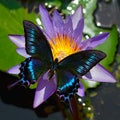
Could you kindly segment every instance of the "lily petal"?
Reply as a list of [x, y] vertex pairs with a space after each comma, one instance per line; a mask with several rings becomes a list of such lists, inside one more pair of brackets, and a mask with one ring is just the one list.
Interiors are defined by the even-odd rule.
[[8, 35], [9, 39], [20, 48], [23, 47], [25, 47], [25, 39], [23, 35]]
[[38, 82], [38, 86], [37, 86], [35, 94], [33, 107], [36, 108], [37, 107], [50, 97], [56, 90], [57, 85], [56, 87], [56, 80], [55, 82], [56, 79], [55, 74], [49, 81], [48, 78], [48, 72], [47, 72], [39, 78]]
[[40, 5], [39, 7], [41, 19], [42, 21], [42, 23], [46, 32], [49, 36], [51, 39], [55, 36], [53, 25], [52, 21], [48, 12], [44, 7]]
[[73, 33], [73, 37], [75, 42], [76, 42], [79, 47], [82, 39], [82, 35], [84, 26], [84, 19], [82, 18], [79, 22], [76, 28]]
[[66, 18], [64, 28], [64, 34], [70, 37], [71, 39], [72, 37], [73, 29], [72, 20], [70, 15], [69, 14]]
[[88, 72], [85, 76], [81, 77], [86, 80], [90, 80], [100, 82], [108, 82], [112, 83], [116, 82], [115, 78], [110, 74], [112, 73], [110, 73], [104, 68], [99, 64], [97, 64], [97, 65], [93, 67], [90, 71], [91, 72]]
[[27, 54], [25, 48], [18, 48], [16, 49], [17, 53], [26, 58], [30, 57], [31, 56]]
[[81, 82], [80, 83], [80, 88], [79, 86], [77, 94], [81, 97], [83, 97], [85, 95], [85, 91], [83, 86]]
[[73, 25], [73, 30], [75, 30], [79, 22], [82, 18], [82, 6], [79, 6], [76, 10], [74, 14], [71, 16]]
[[59, 13], [58, 13], [56, 9], [53, 13], [53, 18], [52, 16], [53, 20], [53, 24], [55, 32], [56, 33], [63, 34], [63, 30], [64, 24], [63, 20]]
[[104, 33], [100, 34], [92, 38], [86, 40], [81, 43], [81, 48], [84, 50], [93, 48], [101, 44], [108, 38], [109, 34], [110, 33]]
[[14, 66], [7, 71], [9, 74], [19, 74], [20, 72], [19, 67], [20, 69], [20, 64], [19, 64], [15, 66]]

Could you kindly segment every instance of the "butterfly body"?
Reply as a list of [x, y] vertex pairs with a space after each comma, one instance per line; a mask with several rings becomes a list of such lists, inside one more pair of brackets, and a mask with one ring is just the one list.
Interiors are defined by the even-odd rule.
[[45, 36], [40, 28], [31, 22], [27, 21], [24, 21], [23, 26], [24, 24], [25, 38], [25, 46], [27, 54], [28, 54], [32, 57], [26, 59], [23, 63], [21, 63], [20, 71], [21, 71], [19, 75], [20, 77], [20, 81], [22, 81], [22, 84], [28, 83], [27, 86], [37, 81], [41, 75], [42, 75], [48, 71], [49, 71], [48, 76], [48, 80], [50, 80], [54, 77], [52, 76], [56, 76], [57, 88], [57, 93], [60, 98], [66, 101], [67, 100], [77, 91], [80, 86], [78, 77], [85, 75], [89, 70], [99, 62], [106, 56], [103, 52], [96, 50], [91, 50], [81, 51], [70, 55], [66, 57], [60, 61], [58, 61], [57, 57], [54, 61], [53, 56], [50, 45]]

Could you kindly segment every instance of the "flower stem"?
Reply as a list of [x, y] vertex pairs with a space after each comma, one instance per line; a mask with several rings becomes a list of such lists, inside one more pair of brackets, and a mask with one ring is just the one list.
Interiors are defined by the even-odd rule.
[[69, 104], [70, 110], [72, 114], [74, 120], [81, 120], [79, 114], [77, 105], [74, 95], [73, 97], [69, 99]]

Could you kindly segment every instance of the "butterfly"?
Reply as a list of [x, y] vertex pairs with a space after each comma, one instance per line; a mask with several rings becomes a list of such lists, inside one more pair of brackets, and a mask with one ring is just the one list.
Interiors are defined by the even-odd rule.
[[106, 56], [105, 53], [102, 52], [97, 50], [90, 50], [80, 51], [70, 55], [66, 57], [60, 61], [58, 61], [58, 58], [54, 59], [53, 56], [52, 52], [51, 47], [45, 36], [42, 31], [38, 26], [33, 23], [29, 21], [25, 20], [23, 23], [25, 35], [25, 47], [27, 54], [28, 54], [32, 57], [27, 58], [24, 62], [21, 63], [20, 72], [19, 77], [20, 75], [20, 80], [16, 83], [14, 85], [20, 82], [21, 82], [22, 85], [28, 86], [31, 84], [35, 83], [42, 74], [46, 73], [46, 71], [49, 71], [48, 76], [48, 81], [49, 79], [50, 81], [54, 74], [56, 76], [57, 86], [57, 90], [56, 90], [58, 95], [61, 99], [68, 100], [70, 96], [72, 96], [78, 89], [80, 87], [79, 80], [78, 78], [84, 75], [94, 66], [99, 62]]

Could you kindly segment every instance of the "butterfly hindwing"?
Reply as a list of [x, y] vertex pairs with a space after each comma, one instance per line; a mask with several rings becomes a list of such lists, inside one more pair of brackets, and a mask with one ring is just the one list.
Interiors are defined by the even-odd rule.
[[30, 84], [36, 82], [36, 81], [40, 76], [41, 74], [48, 70], [48, 68], [45, 63], [39, 60], [40, 59], [33, 58], [29, 57], [31, 58], [27, 58], [24, 62], [21, 63], [20, 71], [21, 71], [19, 75], [20, 77], [20, 79], [23, 83], [23, 85], [26, 81], [30, 83]]
[[60, 98], [65, 101], [70, 99], [68, 98], [73, 95], [77, 90], [79, 86], [79, 81], [77, 77], [78, 76], [76, 76], [70, 72], [69, 71], [65, 71], [58, 69], [56, 71], [57, 75], [56, 73], [57, 80], [57, 84], [58, 88], [57, 86], [57, 92]]
[[78, 52], [67, 57], [61, 61], [59, 63], [59, 67], [57, 68], [61, 69], [66, 70], [78, 75], [82, 76], [84, 75], [94, 66], [104, 58], [105, 58], [106, 55], [104, 55], [106, 54], [102, 52], [97, 50], [87, 50], [79, 52]]
[[20, 68], [19, 67], [20, 71], [19, 76], [20, 77], [19, 81], [17, 81], [8, 86], [8, 89], [10, 89], [19, 84], [25, 86], [25, 87], [29, 87], [30, 84], [34, 84], [42, 74], [46, 72], [49, 68], [48, 68], [47, 64], [40, 60], [36, 58], [30, 57], [28, 58], [24, 61], [22, 62]]
[[24, 25], [25, 37], [26, 52], [33, 57], [39, 58], [41, 60], [47, 63], [49, 63], [53, 61], [53, 58], [50, 46], [45, 36], [40, 28], [31, 22], [29, 21], [24, 21], [23, 24]]
[[79, 79], [77, 77], [84, 75], [94, 66], [101, 60], [105, 57], [105, 54], [103, 52], [96, 50], [85, 50], [87, 51], [82, 51], [71, 55], [65, 58], [61, 61], [59, 62], [57, 67], [56, 70], [57, 81], [58, 93], [61, 98], [62, 95], [65, 101], [65, 99], [69, 100], [70, 96], [75, 92], [77, 91], [80, 84], [79, 83]]

